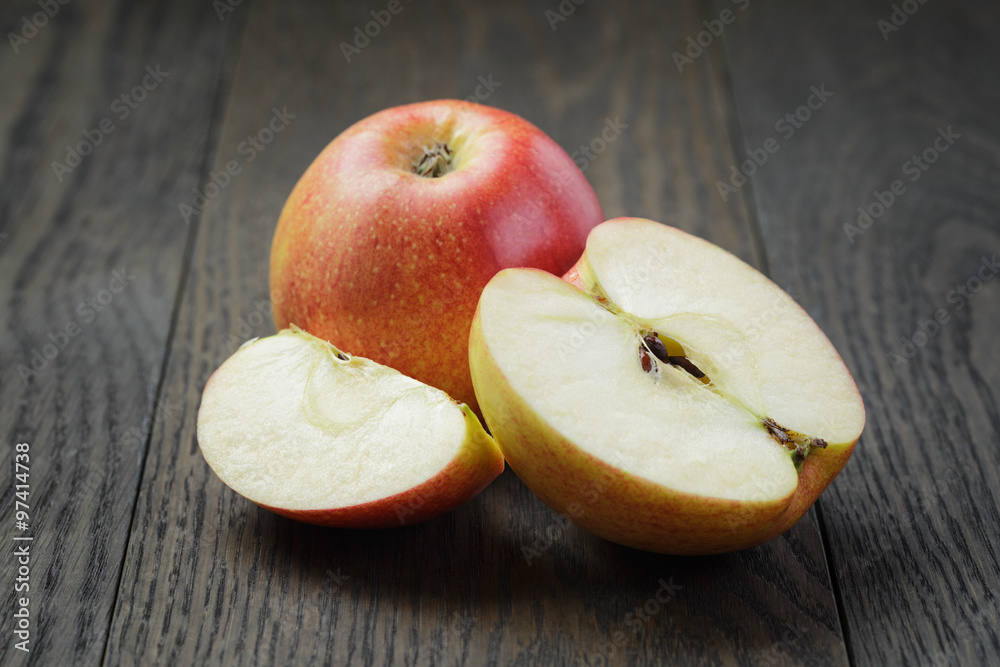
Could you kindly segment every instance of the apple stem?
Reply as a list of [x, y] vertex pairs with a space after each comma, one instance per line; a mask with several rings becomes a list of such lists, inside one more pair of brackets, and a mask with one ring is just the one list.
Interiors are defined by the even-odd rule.
[[450, 171], [452, 151], [445, 143], [437, 142], [434, 146], [425, 148], [423, 153], [414, 166], [414, 172], [423, 177], [436, 178], [442, 176]]

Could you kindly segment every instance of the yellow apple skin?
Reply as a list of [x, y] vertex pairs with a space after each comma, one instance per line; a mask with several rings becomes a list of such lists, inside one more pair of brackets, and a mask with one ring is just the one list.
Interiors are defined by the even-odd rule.
[[791, 496], [772, 503], [751, 503], [718, 499], [677, 492], [619, 469], [585, 452], [562, 436], [516, 394], [493, 360], [476, 316], [470, 334], [470, 361], [472, 376], [486, 422], [510, 466], [524, 483], [546, 504], [590, 532], [619, 544], [659, 553], [685, 555], [725, 553], [767, 540], [766, 534], [782, 517], [791, 500]]
[[[845, 466], [857, 443], [857, 439], [851, 442], [839, 444], [831, 443], [824, 449], [813, 449], [810, 455], [801, 466], [797, 488], [784, 512], [765, 533], [763, 538], [743, 546], [749, 546], [769, 540], [782, 534], [796, 524]], [[564, 275], [563, 279], [585, 292], [589, 292], [594, 280], [585, 251], [574, 266]], [[754, 513], [738, 510], [725, 518], [728, 524], [733, 526], [754, 522]], [[807, 313], [799, 307], [805, 317], [809, 317]], [[614, 220], [631, 220], [628, 218], [619, 218]]]
[[[770, 502], [735, 501], [678, 492], [624, 471], [584, 451], [557, 432], [514, 391], [492, 357], [482, 332], [478, 309], [470, 331], [470, 364], [472, 377], [484, 418], [512, 470], [542, 501], [588, 531], [614, 542], [646, 551], [676, 555], [709, 555], [736, 551], [768, 541], [788, 530], [802, 517], [848, 461], [857, 441], [813, 450], [802, 465], [796, 489], [786, 497]], [[562, 277], [581, 289], [589, 270], [585, 256]]]
[[296, 510], [260, 505], [265, 508], [285, 517], [311, 524], [331, 527], [372, 529], [397, 527], [421, 522], [451, 511], [479, 493], [503, 472], [505, 464], [503, 457], [494, 439], [485, 433], [478, 419], [467, 406], [462, 406], [468, 425], [467, 439], [460, 453], [438, 474], [418, 486], [379, 500], [348, 507], [307, 510]]
[[857, 443], [856, 441], [841, 445], [829, 445], [826, 449], [814, 450], [803, 463], [799, 476], [798, 486], [790, 504], [778, 522], [767, 532], [762, 541], [767, 541], [782, 534], [796, 524], [845, 466]]
[[[604, 220], [600, 205], [586, 178], [566, 152], [533, 124], [509, 112], [463, 101], [441, 100], [386, 109], [354, 124], [327, 146], [303, 175], [284, 205], [272, 244], [270, 279], [275, 324], [279, 330], [293, 323], [315, 335], [424, 382], [477, 409], [469, 371], [467, 340], [479, 293], [497, 270], [528, 265], [561, 276], [581, 255], [589, 230]], [[418, 176], [412, 167], [427, 147], [443, 141], [453, 149], [452, 171], [436, 178]]]

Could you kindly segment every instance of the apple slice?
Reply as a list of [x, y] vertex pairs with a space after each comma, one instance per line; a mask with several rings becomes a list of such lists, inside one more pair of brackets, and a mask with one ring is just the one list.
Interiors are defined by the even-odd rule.
[[850, 374], [824, 333], [786, 293], [746, 263], [707, 241], [649, 220], [617, 219], [600, 224], [590, 233], [584, 254], [563, 280], [535, 269], [508, 269], [494, 277], [481, 295], [470, 336], [470, 365], [476, 394], [487, 424], [511, 467], [542, 500], [583, 527], [612, 541], [646, 550], [674, 554], [712, 554], [741, 549], [775, 537], [792, 526], [844, 466], [864, 426], [864, 407]]
[[299, 329], [286, 329], [275, 335], [246, 343], [211, 376], [204, 391], [197, 421], [198, 443], [207, 462], [224, 483], [254, 502], [287, 517], [320, 525], [359, 528], [390, 527], [424, 520], [453, 509], [482, 490], [502, 471], [505, 463], [497, 446], [468, 407], [455, 402], [447, 394], [367, 359], [351, 356]]

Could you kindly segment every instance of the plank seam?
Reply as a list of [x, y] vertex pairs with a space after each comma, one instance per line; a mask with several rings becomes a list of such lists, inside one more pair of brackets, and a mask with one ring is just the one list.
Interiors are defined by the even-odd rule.
[[[735, 96], [735, 89], [730, 73], [730, 56], [725, 33], [720, 39], [723, 51], [721, 62], [714, 69], [720, 79], [720, 89], [724, 97], [725, 106], [731, 110], [726, 119], [727, 132], [730, 142], [730, 149], [734, 163], [738, 163], [746, 144], [742, 122]], [[773, 279], [763, 233], [755, 191], [752, 179], [748, 178], [746, 184], [740, 188], [739, 195], [744, 204], [759, 270], [765, 275]]]
[[[723, 56], [716, 71], [722, 83], [720, 87], [725, 98], [725, 103], [730, 111], [726, 120], [727, 131], [730, 139], [730, 149], [735, 159], [741, 154], [746, 144], [743, 127], [730, 70], [731, 58], [728, 38], [723, 34], [720, 39], [723, 51]], [[843, 596], [836, 574], [829, 536], [823, 516], [820, 498], [814, 504], [817, 516], [817, 522], [828, 577], [836, 606], [841, 635], [848, 662], [852, 667], [856, 664], [852, 647]], [[756, 254], [761, 272], [773, 279], [771, 272], [760, 216], [760, 211], [752, 179], [748, 178], [745, 186], [740, 192], [746, 210], [753, 242], [756, 247]]]
[[846, 606], [843, 601], [843, 594], [838, 580], [835, 574], [834, 559], [833, 551], [830, 547], [829, 534], [820, 501], [817, 499], [815, 506], [818, 524], [822, 540], [828, 575], [836, 603], [841, 632], [844, 643], [849, 665], [853, 667], [856, 663], [850, 634], [850, 628], [846, 613]]
[[[236, 19], [225, 29], [223, 52], [219, 59], [217, 83], [207, 126], [204, 154], [199, 170], [198, 185], [202, 186], [210, 180], [209, 176], [218, 152], [226, 105], [234, 77], [235, 63], [239, 62], [246, 25], [246, 18]], [[196, 212], [193, 216], [185, 243], [185, 247], [161, 363], [152, 405], [151, 424], [155, 422], [172, 354], [173, 345], [187, 281], [191, 268], [202, 212]], [[130, 517], [122, 558], [119, 566], [113, 611], [109, 618], [101, 658], [101, 665], [107, 664], [114, 622], [118, 617], [127, 558], [140, 499], [152, 438], [157, 429], [151, 428], [146, 436], [132, 510]], [[248, 12], [242, 12], [244, 18]]]

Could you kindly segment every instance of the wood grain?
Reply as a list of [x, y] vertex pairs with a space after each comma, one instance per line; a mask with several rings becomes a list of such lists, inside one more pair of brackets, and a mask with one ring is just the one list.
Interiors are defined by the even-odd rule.
[[670, 54], [700, 29], [706, 8], [681, 2], [669, 10], [582, 5], [553, 31], [540, 7], [508, 3], [472, 8], [455, 4], [409, 4], [349, 64], [338, 47], [381, 6], [329, 6], [303, 2], [247, 6], [248, 22], [212, 170], [241, 158], [239, 143], [265, 126], [276, 109], [296, 117], [207, 207], [199, 225], [164, 382], [163, 399], [178, 407], [175, 417], [154, 426], [107, 654], [107, 664], [517, 664], [847, 664], [819, 530], [812, 514], [781, 539], [743, 553], [709, 558], [667, 558], [621, 548], [563, 524], [508, 471], [478, 497], [451, 514], [420, 525], [385, 531], [338, 531], [297, 524], [261, 510], [223, 486], [200, 457], [195, 437], [196, 410], [206, 379], [231, 351], [230, 343], [273, 332], [272, 323], [253, 316], [266, 310], [269, 242], [281, 207], [298, 176], [326, 143], [353, 122], [379, 109], [413, 100], [474, 95], [480, 75], [502, 82], [485, 102], [526, 115], [571, 152], [599, 135], [609, 117], [630, 125], [586, 170], [609, 216], [646, 215], [708, 236], [751, 261], [758, 262], [756, 238], [742, 197], [723, 202], [715, 196], [710, 176], [731, 163], [729, 104], [718, 45], [680, 75]]
[[[1000, 59], [1000, 12], [994, 2], [913, 3], [916, 12], [892, 17], [893, 5], [850, 2], [826, 6], [755, 3], [745, 22], [726, 31], [726, 46], [742, 133], [740, 149], [755, 148], [775, 133], [775, 121], [805, 103], [811, 86], [826, 85], [834, 94], [753, 178], [752, 191], [774, 277], [796, 294], [834, 341], [858, 380], [868, 411], [868, 426], [851, 463], [820, 502], [853, 664], [995, 664], [1000, 648], [1000, 606], [997, 601], [1000, 467], [1000, 417], [997, 409], [1000, 375], [997, 331], [1000, 326], [1000, 281], [979, 283], [977, 276], [1000, 249], [1000, 115], [1000, 77], [994, 64]], [[847, 234], [844, 225], [858, 225], [858, 207], [869, 209], [898, 180], [904, 189], [862, 234]], [[908, 161], [928, 150], [926, 169]], [[978, 291], [965, 297], [954, 291], [958, 284]], [[961, 136], [948, 142], [937, 139], [950, 129]]]
[[[0, 644], [0, 665], [96, 665], [102, 659], [131, 521], [189, 229], [178, 219], [174, 196], [196, 185], [205, 155], [225, 29], [221, 23], [205, 21], [201, 2], [77, 3], [63, 5], [32, 34], [21, 21], [41, 11], [35, 2], [4, 2], [0, 17], [5, 42], [0, 50], [0, 156], [0, 319], [4, 320], [0, 341], [0, 451], [5, 471], [0, 516], [8, 546], [12, 535], [32, 534], [30, 591], [15, 593], [13, 547], [4, 547], [3, 581], [4, 639]], [[14, 444], [30, 443], [30, 531], [14, 531]], [[11, 621], [16, 596], [31, 600], [31, 653], [15, 650]], [[83, 143], [81, 161], [65, 171], [52, 165], [67, 162], [68, 147]], [[118, 98], [145, 81], [148, 87], [135, 94], [134, 108]], [[31, 36], [15, 50], [6, 35], [15, 31]]]

